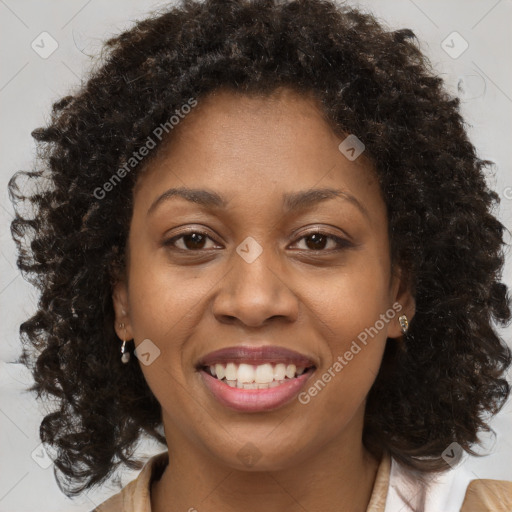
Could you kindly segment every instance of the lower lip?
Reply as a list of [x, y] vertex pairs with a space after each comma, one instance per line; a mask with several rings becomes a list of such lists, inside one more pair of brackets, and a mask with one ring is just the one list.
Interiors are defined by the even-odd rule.
[[308, 370], [298, 377], [291, 379], [280, 385], [272, 388], [262, 389], [246, 389], [234, 388], [214, 377], [204, 370], [199, 371], [205, 384], [217, 400], [224, 405], [232, 409], [242, 412], [256, 412], [273, 410], [291, 401], [298, 394], [314, 371], [314, 368]]

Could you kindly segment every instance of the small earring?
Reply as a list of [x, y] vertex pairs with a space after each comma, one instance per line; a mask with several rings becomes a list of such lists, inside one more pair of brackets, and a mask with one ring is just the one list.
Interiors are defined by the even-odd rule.
[[[126, 340], [123, 340], [121, 351], [122, 356], [121, 359], [124, 364], [128, 363], [130, 359], [130, 354], [127, 350], [126, 352]], [[120, 323], [119, 326], [120, 329], [124, 329], [124, 323]]]
[[409, 328], [409, 325], [408, 320], [406, 315], [401, 315], [398, 320], [400, 324], [401, 328], [402, 334], [406, 334]]
[[121, 359], [123, 363], [128, 363], [130, 359], [130, 354], [127, 350], [126, 352], [125, 344], [126, 346], [126, 340], [123, 340], [123, 343], [121, 349], [121, 353], [122, 355]]

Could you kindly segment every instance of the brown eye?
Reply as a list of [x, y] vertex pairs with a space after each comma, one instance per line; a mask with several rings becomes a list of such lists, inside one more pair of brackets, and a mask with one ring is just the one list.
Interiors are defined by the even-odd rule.
[[204, 235], [197, 233], [192, 233], [183, 236], [183, 242], [186, 248], [193, 250], [202, 249], [205, 243], [206, 239]]
[[[195, 251], [204, 249], [206, 243], [208, 239], [212, 240], [207, 234], [199, 231], [190, 231], [176, 236], [169, 239], [163, 242], [163, 246], [170, 246], [171, 248], [186, 251]], [[175, 243], [181, 240], [181, 247]]]
[[[339, 250], [353, 246], [353, 244], [347, 240], [341, 238], [330, 234], [317, 231], [305, 235], [300, 238], [299, 241], [305, 240], [306, 249], [313, 251], [327, 252]], [[326, 248], [330, 241], [334, 247]]]
[[315, 250], [319, 250], [324, 249], [328, 241], [328, 237], [324, 235], [318, 233], [314, 233], [305, 237], [306, 241], [306, 244], [309, 249]]

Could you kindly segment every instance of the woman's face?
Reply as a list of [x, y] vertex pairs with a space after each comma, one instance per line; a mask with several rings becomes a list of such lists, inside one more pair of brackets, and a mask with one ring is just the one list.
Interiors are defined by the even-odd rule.
[[[249, 441], [257, 452], [259, 469], [279, 469], [295, 464], [338, 442], [360, 441], [366, 397], [378, 372], [387, 337], [400, 337], [399, 314], [414, 314], [413, 299], [391, 272], [386, 210], [376, 178], [364, 153], [352, 161], [337, 148], [342, 140], [333, 133], [311, 98], [283, 89], [266, 98], [239, 96], [223, 90], [200, 100], [197, 107], [175, 127], [165, 151], [152, 161], [135, 188], [133, 215], [129, 232], [127, 280], [115, 286], [116, 331], [121, 339], [133, 339], [142, 356], [129, 364], [140, 364], [145, 378], [162, 407], [165, 432], [169, 446], [188, 444], [204, 455], [233, 467], [242, 467], [241, 450]], [[316, 368], [303, 377], [293, 396], [264, 409], [258, 399], [246, 410], [242, 393], [255, 395], [258, 390], [227, 390], [238, 395], [238, 407], [215, 397], [207, 383], [212, 379], [196, 366], [204, 356], [219, 349], [241, 346], [249, 347], [276, 346], [294, 351], [310, 359]], [[217, 195], [222, 201], [203, 204], [166, 191], [184, 187]], [[335, 189], [339, 194], [310, 195], [318, 189]], [[264, 393], [283, 393], [276, 387]]]

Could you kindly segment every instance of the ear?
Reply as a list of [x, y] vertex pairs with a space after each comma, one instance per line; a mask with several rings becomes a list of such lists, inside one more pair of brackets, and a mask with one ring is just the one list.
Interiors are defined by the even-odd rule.
[[112, 298], [115, 314], [115, 324], [114, 328], [118, 337], [122, 340], [130, 340], [134, 337], [131, 323], [128, 296], [128, 289], [125, 281], [118, 281], [113, 288]]
[[388, 338], [399, 338], [403, 335], [400, 324], [398, 319], [403, 315], [406, 315], [409, 325], [416, 312], [416, 307], [414, 295], [410, 285], [410, 281], [400, 267], [394, 273], [392, 278], [391, 293], [393, 308], [393, 310], [397, 313], [391, 322], [390, 322], [388, 330]]

